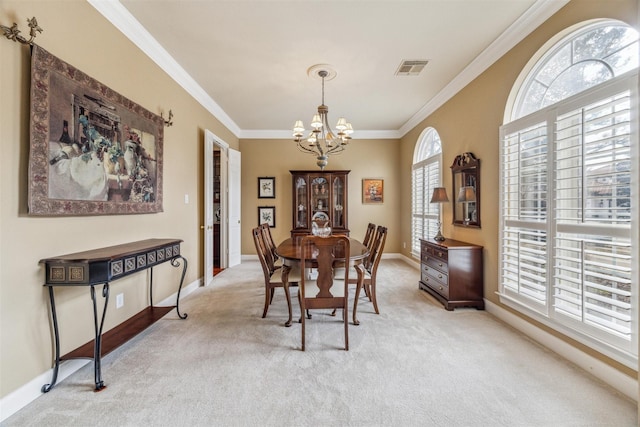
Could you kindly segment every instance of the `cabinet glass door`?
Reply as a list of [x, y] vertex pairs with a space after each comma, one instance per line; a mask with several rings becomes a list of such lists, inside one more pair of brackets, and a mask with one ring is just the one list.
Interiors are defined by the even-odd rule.
[[307, 204], [307, 190], [308, 192], [307, 184], [305, 179], [301, 177], [297, 177], [295, 185], [295, 204], [297, 211], [295, 228], [305, 228], [309, 227], [307, 220], [308, 207]]
[[335, 177], [333, 183], [333, 227], [343, 228], [345, 227], [344, 220], [344, 199], [345, 201], [344, 192], [344, 183], [342, 177]]
[[[312, 218], [328, 218], [329, 208], [329, 183], [325, 177], [313, 177], [311, 180], [311, 206]], [[324, 213], [324, 215], [318, 213], [320, 212]]]

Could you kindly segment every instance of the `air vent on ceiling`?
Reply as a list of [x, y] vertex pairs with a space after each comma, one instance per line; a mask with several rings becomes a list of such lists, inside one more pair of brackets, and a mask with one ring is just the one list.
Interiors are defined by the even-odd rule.
[[397, 70], [395, 74], [397, 76], [416, 76], [420, 74], [420, 73], [429, 62], [426, 60], [404, 60], [400, 65]]

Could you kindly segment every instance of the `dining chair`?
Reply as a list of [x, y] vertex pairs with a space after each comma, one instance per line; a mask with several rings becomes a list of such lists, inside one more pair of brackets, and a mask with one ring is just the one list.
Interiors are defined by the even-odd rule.
[[[376, 314], [379, 314], [376, 291], [376, 280], [378, 267], [380, 262], [386, 241], [387, 232], [387, 228], [383, 226], [378, 226], [376, 230], [375, 238], [371, 247], [369, 256], [365, 264], [363, 286], [365, 293], [373, 304], [374, 309]], [[356, 292], [356, 298], [359, 297], [358, 292]]]
[[281, 287], [284, 289], [285, 295], [287, 301], [289, 313], [289, 318], [291, 318], [291, 311], [292, 311], [289, 286], [298, 284], [300, 280], [299, 273], [299, 269], [293, 269], [289, 271], [287, 285], [282, 281], [282, 270], [279, 266], [275, 266], [269, 262], [267, 256], [270, 252], [265, 242], [263, 229], [259, 226], [251, 230], [257, 254], [261, 264], [264, 276], [265, 286], [265, 303], [262, 318], [265, 318], [269, 307], [272, 302], [276, 288]]
[[[376, 280], [378, 267], [382, 255], [386, 240], [387, 232], [387, 228], [383, 226], [377, 226], [375, 233], [373, 233], [375, 237], [371, 239], [368, 257], [363, 261], [364, 275], [362, 287], [369, 300], [373, 305], [375, 313], [379, 314], [376, 291]], [[351, 274], [348, 280], [350, 284], [357, 284], [357, 274], [354, 267], [350, 267]], [[334, 276], [339, 279], [345, 276], [346, 268], [336, 268], [334, 272]], [[355, 298], [354, 305], [357, 304], [357, 298], [359, 298], [359, 290], [357, 288]]]
[[[345, 350], [349, 350], [348, 339], [348, 277], [350, 271], [346, 270], [344, 279], [336, 279], [333, 274], [335, 259], [340, 257], [348, 266], [350, 259], [350, 240], [345, 236], [332, 236], [324, 237], [311, 235], [302, 237], [302, 245], [306, 248], [301, 256], [300, 271], [300, 279], [298, 293], [301, 314], [311, 309], [342, 309], [345, 335]], [[304, 272], [307, 259], [311, 258], [312, 253], [317, 254], [315, 258], [317, 262], [315, 280], [308, 277]], [[301, 333], [302, 351], [305, 351], [305, 340], [306, 316], [301, 315]]]

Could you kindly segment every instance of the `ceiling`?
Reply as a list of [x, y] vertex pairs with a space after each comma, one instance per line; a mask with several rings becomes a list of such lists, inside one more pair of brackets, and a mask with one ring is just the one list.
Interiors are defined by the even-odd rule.
[[[321, 80], [307, 76], [307, 70], [315, 64], [329, 64], [338, 74], [333, 80], [325, 82], [325, 103], [329, 108], [329, 120], [332, 127], [340, 116], [345, 116], [355, 129], [354, 138], [397, 138], [403, 135], [565, 4], [569, 0], [386, 0], [382, 1], [254, 0], [250, 1], [176, 0], [126, 0], [114, 1], [88, 0], [91, 4], [162, 67], [239, 138], [288, 138], [295, 119], [302, 119], [308, 129], [310, 120], [321, 100]], [[427, 64], [418, 76], [395, 76], [402, 60], [428, 60]], [[189, 112], [173, 110], [175, 122]]]

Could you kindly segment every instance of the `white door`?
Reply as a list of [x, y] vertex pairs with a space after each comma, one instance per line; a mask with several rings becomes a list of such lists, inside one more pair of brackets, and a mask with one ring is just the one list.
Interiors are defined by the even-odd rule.
[[241, 173], [241, 152], [232, 149], [228, 149], [228, 176], [229, 180], [228, 193], [229, 221], [228, 232], [228, 246], [229, 250], [228, 255], [228, 266], [231, 267], [241, 263]]
[[211, 284], [213, 280], [214, 236], [214, 219], [215, 213], [213, 201], [213, 188], [214, 170], [213, 153], [217, 146], [220, 150], [220, 211], [220, 252], [219, 256], [220, 260], [220, 266], [225, 269], [228, 265], [228, 226], [229, 222], [228, 195], [228, 157], [227, 153], [229, 148], [227, 144], [216, 136], [209, 130], [205, 130], [204, 153], [204, 180], [203, 187], [205, 191], [204, 202], [204, 223], [201, 227], [204, 235], [204, 282], [205, 286]]
[[205, 220], [202, 228], [204, 232], [205, 251], [204, 256], [204, 285], [207, 286], [211, 284], [214, 275], [213, 254], [214, 246], [213, 242], [214, 234], [213, 184], [214, 180], [214, 164], [213, 160], [214, 144], [212, 138], [205, 138], [204, 161], [204, 194], [205, 209], [204, 216]]

